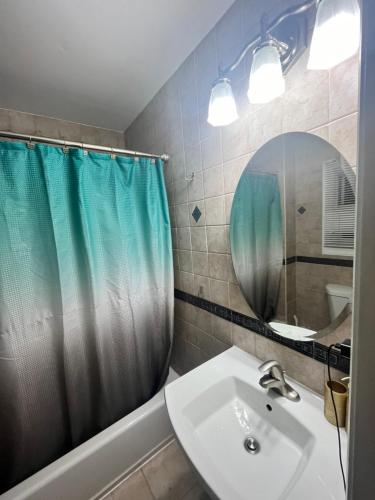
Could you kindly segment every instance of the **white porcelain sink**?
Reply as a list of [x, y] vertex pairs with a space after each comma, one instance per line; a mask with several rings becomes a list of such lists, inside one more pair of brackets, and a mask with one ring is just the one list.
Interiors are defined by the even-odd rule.
[[[260, 361], [237, 348], [233, 347], [165, 387], [165, 395], [169, 415], [177, 437], [189, 458], [213, 495], [222, 500], [326, 500], [340, 500], [345, 498], [338, 457], [337, 430], [324, 419], [322, 399], [293, 380], [288, 380], [301, 396], [300, 402], [292, 402], [272, 392], [267, 392], [258, 385], [260, 375], [258, 368]], [[244, 443], [247, 437], [254, 438], [259, 447], [254, 455], [245, 449]], [[342, 432], [344, 461], [346, 457], [346, 434]]]

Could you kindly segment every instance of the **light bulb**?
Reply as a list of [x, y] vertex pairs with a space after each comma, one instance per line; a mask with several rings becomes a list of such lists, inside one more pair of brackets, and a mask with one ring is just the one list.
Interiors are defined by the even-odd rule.
[[209, 124], [216, 127], [229, 125], [238, 119], [238, 114], [236, 105], [229, 79], [225, 78], [220, 78], [214, 85], [211, 91], [209, 106], [208, 116], [207, 120]]
[[285, 92], [285, 80], [283, 74], [279, 53], [276, 47], [272, 45], [264, 45], [255, 51], [253, 58], [250, 75], [248, 94], [249, 102], [255, 104], [266, 103], [271, 101]]
[[325, 70], [333, 67], [354, 55], [357, 51], [360, 45], [360, 12], [357, 0], [323, 0], [319, 3], [316, 16], [315, 25], [311, 43], [310, 54], [307, 68], [313, 70]]

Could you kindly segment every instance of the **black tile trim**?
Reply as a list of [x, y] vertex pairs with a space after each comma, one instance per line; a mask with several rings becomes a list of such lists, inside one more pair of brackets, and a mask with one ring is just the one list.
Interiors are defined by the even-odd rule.
[[327, 265], [352, 268], [353, 266], [353, 260], [347, 259], [328, 258], [324, 257], [299, 256], [298, 256], [294, 256], [283, 259], [283, 265], [287, 265], [296, 262], [310, 263], [313, 264]]
[[[276, 334], [269, 328], [259, 320], [232, 310], [226, 307], [188, 293], [175, 289], [175, 298], [189, 303], [195, 306], [205, 310], [219, 317], [243, 327], [298, 352], [318, 361], [324, 364], [327, 364], [328, 347], [317, 342], [299, 342], [282, 337]], [[330, 364], [332, 368], [336, 368], [348, 374], [350, 369], [350, 359], [342, 355], [337, 349], [332, 349], [330, 357]]]
[[293, 257], [288, 257], [283, 259], [283, 265], [288, 265], [296, 262], [297, 258], [296, 256], [291, 256]]
[[347, 267], [353, 268], [353, 260], [347, 259], [328, 258], [322, 257], [297, 256], [296, 258], [297, 262], [311, 263], [316, 264], [336, 266]]

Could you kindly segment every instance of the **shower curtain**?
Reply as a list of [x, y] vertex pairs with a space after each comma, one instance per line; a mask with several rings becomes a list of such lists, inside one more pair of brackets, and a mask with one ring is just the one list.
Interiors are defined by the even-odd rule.
[[265, 322], [269, 322], [275, 317], [278, 300], [283, 254], [282, 212], [281, 214], [280, 192], [277, 175], [254, 172], [247, 166], [242, 175], [233, 200], [230, 225], [230, 233], [231, 249], [234, 268], [242, 290], [251, 308], [258, 318]]
[[167, 375], [173, 325], [173, 272], [169, 214], [161, 160], [123, 157], [40, 145], [4, 142], [0, 147], [0, 491], [4, 491], [127, 414], [153, 396], [163, 384]]

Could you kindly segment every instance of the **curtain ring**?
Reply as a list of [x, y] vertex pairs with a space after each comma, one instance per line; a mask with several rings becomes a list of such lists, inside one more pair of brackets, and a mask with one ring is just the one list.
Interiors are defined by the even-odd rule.
[[69, 151], [69, 148], [66, 144], [66, 140], [64, 140], [63, 143], [63, 151], [66, 155]]
[[30, 134], [29, 138], [29, 142], [28, 140], [27, 146], [29, 149], [33, 149], [34, 148], [34, 144], [32, 142], [32, 137]]
[[111, 149], [111, 155], [110, 155], [112, 160], [116, 159], [116, 156], [114, 152], [114, 148], [113, 147], [109, 148]]

